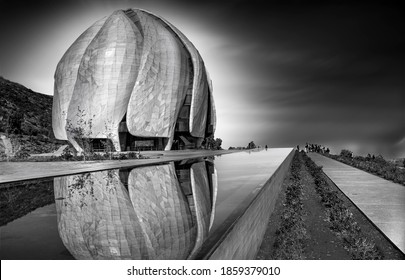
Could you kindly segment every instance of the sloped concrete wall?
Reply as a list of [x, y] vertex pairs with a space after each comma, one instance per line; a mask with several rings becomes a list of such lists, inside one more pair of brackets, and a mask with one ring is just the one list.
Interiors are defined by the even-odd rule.
[[220, 259], [227, 260], [254, 259], [260, 247], [268, 222], [269, 217], [274, 210], [276, 200], [280, 192], [282, 183], [290, 167], [294, 153], [293, 149], [279, 167], [271, 176], [263, 188], [257, 194], [243, 213], [228, 229], [223, 236], [217, 238], [218, 242], [212, 246], [212, 248], [205, 256], [200, 254], [199, 258], [219, 260]]

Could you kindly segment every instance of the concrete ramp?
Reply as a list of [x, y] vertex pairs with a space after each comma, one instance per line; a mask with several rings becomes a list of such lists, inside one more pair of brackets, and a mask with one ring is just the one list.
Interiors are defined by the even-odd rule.
[[316, 153], [309, 153], [310, 158], [319, 166], [322, 166], [324, 172], [337, 186], [392, 242], [405, 254], [405, 186], [400, 185], [363, 171], [326, 157]]

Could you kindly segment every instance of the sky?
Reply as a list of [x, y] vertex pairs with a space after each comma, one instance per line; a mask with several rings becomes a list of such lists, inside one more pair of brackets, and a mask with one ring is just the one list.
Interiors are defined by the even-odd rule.
[[167, 19], [186, 35], [199, 51], [211, 76], [218, 121], [215, 136], [223, 139], [223, 149], [232, 146], [246, 146], [250, 141], [271, 147], [287, 147], [304, 146], [306, 142], [326, 145], [336, 154], [345, 147], [358, 155], [380, 154], [387, 158], [405, 157], [405, 75], [404, 10], [393, 1], [339, 1], [299, 1], [295, 0], [273, 1], [244, 0], [198, 1], [172, 0], [115, 1], [77, 0], [51, 1], [47, 0], [25, 1], [0, 1], [0, 75], [41, 93], [53, 95], [54, 71], [63, 54], [79, 35], [96, 21], [118, 9], [135, 8], [146, 9]]

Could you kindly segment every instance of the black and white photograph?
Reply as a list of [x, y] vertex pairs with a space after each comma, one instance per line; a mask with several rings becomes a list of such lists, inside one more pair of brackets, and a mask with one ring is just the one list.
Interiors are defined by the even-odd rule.
[[[66, 275], [86, 277], [75, 269], [87, 262], [104, 278], [173, 279], [264, 279], [270, 277], [323, 279], [331, 272], [309, 272], [314, 267], [327, 269], [347, 265], [334, 276], [371, 275], [388, 278], [403, 265], [405, 253], [405, 9], [396, 1], [207, 0], [203, 1], [169, 0], [26, 0], [12, 1], [0, 0], [0, 255], [3, 279], [18, 279], [15, 268], [32, 264], [31, 279], [52, 279], [45, 267], [73, 268]], [[308, 265], [307, 270], [299, 274], [299, 268]], [[106, 263], [98, 260], [121, 260]]]

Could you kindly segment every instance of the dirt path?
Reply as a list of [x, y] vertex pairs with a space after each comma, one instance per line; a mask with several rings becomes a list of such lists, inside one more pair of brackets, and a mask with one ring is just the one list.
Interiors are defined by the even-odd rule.
[[[294, 157], [292, 165], [283, 183], [281, 192], [276, 202], [275, 209], [269, 220], [267, 229], [260, 249], [257, 255], [257, 259], [291, 259], [326, 260], [330, 259], [335, 260], [349, 260], [353, 258], [353, 254], [349, 253], [347, 240], [337, 233], [331, 230], [331, 225], [328, 219], [328, 214], [319, 194], [316, 190], [314, 179], [304, 162], [302, 154], [297, 153]], [[386, 239], [348, 199], [337, 190], [333, 182], [326, 180], [330, 188], [338, 194], [343, 203], [344, 208], [351, 212], [365, 239], [373, 241], [383, 259], [403, 259], [404, 256], [395, 248]], [[292, 212], [296, 213], [294, 217], [285, 218]], [[295, 196], [291, 196], [291, 190], [294, 191]], [[299, 204], [298, 209], [295, 204]]]
[[[344, 248], [343, 241], [336, 236], [329, 228], [329, 224], [326, 220], [326, 214], [325, 209], [321, 202], [318, 194], [316, 193], [314, 179], [309, 173], [305, 165], [301, 163], [301, 169], [300, 173], [301, 183], [303, 187], [303, 202], [306, 213], [304, 220], [307, 227], [310, 238], [305, 245], [305, 255], [306, 259], [319, 260], [319, 259], [326, 260], [330, 259], [337, 260], [344, 260], [351, 259], [350, 255]], [[300, 162], [302, 163], [302, 157], [299, 155]]]

